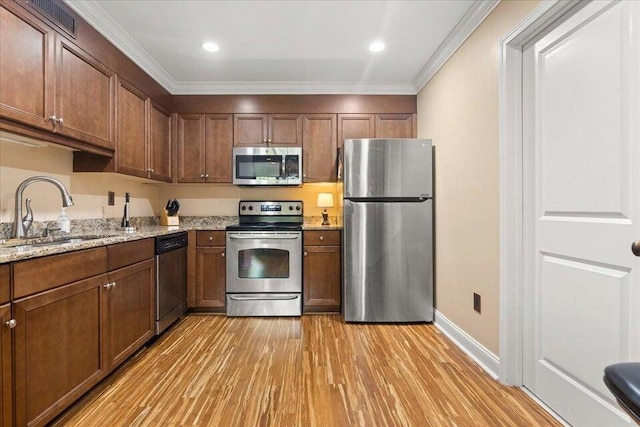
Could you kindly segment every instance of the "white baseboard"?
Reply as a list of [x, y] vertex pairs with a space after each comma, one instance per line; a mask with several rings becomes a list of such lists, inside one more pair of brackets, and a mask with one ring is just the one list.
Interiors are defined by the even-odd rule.
[[497, 380], [500, 376], [498, 375], [500, 362], [498, 357], [456, 325], [435, 309], [434, 311], [435, 318], [434, 322], [435, 326], [457, 345], [460, 349], [470, 357], [477, 363], [493, 378]]

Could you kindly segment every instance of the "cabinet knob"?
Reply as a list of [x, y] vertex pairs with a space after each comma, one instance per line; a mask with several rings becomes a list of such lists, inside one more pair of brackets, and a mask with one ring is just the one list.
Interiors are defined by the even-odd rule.
[[51, 115], [49, 118], [49, 122], [50, 121], [54, 124], [56, 123], [58, 119], [57, 118], [55, 115]]
[[112, 287], [116, 287], [117, 283], [116, 282], [112, 282], [111, 285]]
[[205, 174], [204, 178], [205, 177], [207, 180], [209, 178], [209, 174]]
[[306, 251], [304, 251], [304, 256], [307, 257], [308, 256], [308, 252]]
[[221, 254], [221, 258], [222, 256], [224, 259], [225, 255], [225, 252], [222, 252]]
[[58, 118], [57, 121], [58, 124], [63, 124], [64, 122], [63, 118]]
[[205, 176], [206, 175], [202, 174], [201, 173], [200, 178], [204, 178]]
[[17, 321], [14, 319], [10, 319], [9, 321], [5, 322], [5, 326], [6, 326], [11, 329], [15, 328], [17, 325]]
[[322, 241], [324, 240], [324, 236], [320, 235], [322, 236], [319, 236], [319, 240]]
[[152, 173], [154, 173], [154, 169], [152, 168], [148, 170]]
[[307, 174], [305, 173], [303, 173], [303, 178], [306, 178], [307, 176]]
[[271, 139], [267, 139], [267, 143], [271, 143], [273, 141]]
[[102, 286], [106, 289], [110, 289], [111, 287], [111, 283], [108, 283]]
[[264, 139], [263, 138], [262, 143], [266, 143], [267, 141], [268, 140]]
[[211, 237], [210, 235], [208, 238], [209, 241], [212, 241], [213, 239], [212, 235]]

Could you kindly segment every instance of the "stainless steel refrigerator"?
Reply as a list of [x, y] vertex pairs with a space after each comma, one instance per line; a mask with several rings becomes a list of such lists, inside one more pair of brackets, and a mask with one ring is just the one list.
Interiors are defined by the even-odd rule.
[[346, 139], [342, 148], [343, 176], [343, 279], [343, 319], [348, 322], [432, 322], [433, 317], [432, 150], [431, 140], [417, 139]]

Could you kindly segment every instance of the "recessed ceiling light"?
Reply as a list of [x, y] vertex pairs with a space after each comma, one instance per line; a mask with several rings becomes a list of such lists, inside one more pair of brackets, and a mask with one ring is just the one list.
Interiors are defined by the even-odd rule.
[[374, 42], [369, 46], [369, 50], [372, 52], [379, 52], [385, 49], [385, 44], [381, 42], [377, 41], [379, 42]]
[[210, 52], [216, 52], [219, 50], [219, 46], [216, 44], [212, 42], [205, 42], [202, 44], [202, 48], [207, 51]]

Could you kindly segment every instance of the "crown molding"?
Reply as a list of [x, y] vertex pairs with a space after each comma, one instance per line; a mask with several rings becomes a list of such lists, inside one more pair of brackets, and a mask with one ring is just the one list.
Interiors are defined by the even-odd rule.
[[105, 12], [96, 0], [91, 0], [75, 1], [65, 0], [65, 3], [124, 54], [168, 91], [173, 93], [176, 82], [157, 62], [154, 58], [147, 53], [109, 14]]
[[292, 82], [270, 81], [232, 81], [216, 82], [203, 81], [199, 82], [177, 82], [172, 93], [176, 95], [244, 95], [248, 94], [259, 95], [272, 95], [276, 94], [289, 95], [316, 94], [350, 94], [373, 95], [416, 95], [414, 87], [408, 83], [386, 84], [377, 84], [373, 83], [365, 84], [358, 82], [310, 82], [300, 81]]
[[449, 34], [413, 80], [414, 92], [418, 93], [439, 70], [445, 64], [464, 42], [500, 2], [500, 0], [482, 0], [474, 3], [471, 7]]
[[402, 83], [382, 84], [355, 82], [257, 82], [235, 81], [218, 82], [212, 81], [189, 82], [177, 81], [122, 28], [99, 4], [97, 0], [87, 0], [77, 1], [65, 0], [65, 3], [151, 77], [173, 95], [215, 95], [226, 94], [230, 95], [253, 94], [327, 94], [414, 95], [418, 93], [498, 4], [501, 0], [482, 0], [474, 3], [417, 75], [411, 83]]

